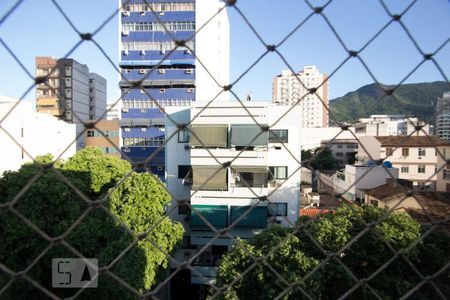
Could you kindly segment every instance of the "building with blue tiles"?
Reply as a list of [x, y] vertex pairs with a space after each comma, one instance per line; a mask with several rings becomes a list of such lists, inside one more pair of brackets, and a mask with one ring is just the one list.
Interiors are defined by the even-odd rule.
[[165, 139], [164, 116], [164, 108], [170, 106], [189, 106], [191, 102], [200, 99], [204, 101], [226, 101], [228, 96], [222, 90], [223, 86], [229, 84], [229, 26], [227, 14], [223, 3], [218, 0], [133, 0], [125, 1], [121, 0], [120, 26], [120, 60], [119, 65], [121, 73], [120, 87], [122, 94], [122, 115], [121, 126], [123, 141], [123, 153], [130, 159], [144, 169], [164, 178], [165, 172], [165, 155], [164, 146]]

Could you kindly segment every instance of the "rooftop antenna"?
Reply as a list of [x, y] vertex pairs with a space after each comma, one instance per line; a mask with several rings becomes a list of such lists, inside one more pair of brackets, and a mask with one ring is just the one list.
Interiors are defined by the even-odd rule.
[[246, 97], [246, 101], [251, 101], [251, 97], [252, 91], [249, 91], [249, 92]]

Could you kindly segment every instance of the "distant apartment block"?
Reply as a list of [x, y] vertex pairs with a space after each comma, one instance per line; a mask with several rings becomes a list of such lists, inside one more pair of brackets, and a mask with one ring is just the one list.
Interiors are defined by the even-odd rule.
[[[368, 118], [360, 118], [358, 123], [355, 126], [355, 132], [357, 136], [395, 136], [418, 135], [425, 135], [430, 133], [430, 125], [420, 121], [417, 117], [409, 117], [402, 115], [372, 115]], [[416, 125], [421, 125], [423, 130], [416, 131]]]
[[[228, 100], [228, 93], [222, 92], [224, 86], [229, 84], [229, 24], [224, 2], [217, 0], [186, 0], [146, 1], [142, 0], [128, 1], [120, 1], [122, 6], [119, 23], [120, 39], [119, 43], [120, 53], [119, 62], [122, 78], [120, 85], [122, 96], [122, 132], [124, 140], [124, 152], [135, 162], [146, 162], [146, 168], [163, 179], [165, 173], [164, 142], [164, 108], [172, 106], [189, 106], [191, 102], [196, 100], [209, 101], [213, 99], [217, 101]], [[178, 45], [175, 41], [184, 41], [184, 45]], [[140, 87], [133, 86], [134, 83], [139, 83]]]
[[441, 183], [448, 174], [448, 170], [445, 161], [441, 156], [450, 154], [450, 143], [441, 139], [437, 136], [396, 136], [374, 137], [360, 137], [357, 157], [359, 162], [364, 163], [375, 162], [381, 159], [388, 161], [396, 168], [400, 169], [399, 178], [411, 181], [414, 190], [444, 191], [446, 187], [445, 183]]
[[350, 160], [358, 150], [358, 143], [356, 139], [335, 139], [333, 140], [323, 140], [320, 146], [328, 148], [331, 152], [333, 157], [337, 163], [337, 168], [340, 169], [344, 168], [346, 164], [350, 164], [349, 158]]
[[[65, 58], [60, 59], [51, 57], [36, 57], [36, 77], [47, 77], [46, 83], [41, 83], [36, 86], [36, 108], [38, 112], [47, 113], [52, 115], [66, 122], [76, 124], [77, 130], [77, 137], [84, 129], [83, 122], [90, 120], [100, 119], [106, 111], [106, 80], [98, 74], [89, 72], [88, 66], [80, 63], [73, 59]], [[83, 148], [85, 141], [80, 137], [77, 141], [77, 149]]]
[[[273, 102], [282, 105], [292, 105], [300, 101], [298, 105], [301, 107], [301, 127], [305, 128], [320, 127], [328, 127], [328, 115], [329, 95], [327, 75], [320, 73], [316, 66], [305, 66], [303, 70], [295, 74], [288, 70], [283, 70], [281, 74], [277, 76], [273, 79]], [[309, 94], [311, 88], [317, 88], [316, 94]]]
[[1, 123], [2, 128], [7, 131], [9, 135], [0, 129], [0, 144], [2, 148], [0, 158], [0, 177], [4, 171], [11, 170], [18, 170], [22, 164], [32, 161], [36, 156], [50, 154], [55, 158], [67, 159], [75, 154], [76, 147], [74, 142], [76, 137], [76, 125], [67, 123], [49, 114], [45, 114], [34, 111], [32, 102], [22, 101], [0, 97], [0, 119], [3, 119], [14, 106], [17, 105]]
[[354, 127], [349, 127], [349, 129], [344, 131], [339, 127], [319, 127], [315, 128], [300, 128], [301, 140], [301, 150], [312, 150], [321, 146], [323, 140], [342, 139], [354, 139]]
[[[291, 107], [274, 105], [266, 102], [245, 102], [246, 112], [238, 102], [214, 102], [206, 108], [206, 102], [193, 102], [191, 108], [168, 108], [166, 122], [166, 183], [168, 189], [174, 197], [172, 205], [179, 204], [178, 209], [174, 210], [171, 216], [185, 225], [186, 243], [176, 257], [181, 260], [191, 257], [208, 245], [193, 263], [193, 267], [209, 280], [206, 280], [193, 271], [188, 279], [195, 285], [210, 284], [215, 278], [218, 260], [222, 254], [228, 251], [232, 245], [232, 241], [227, 235], [214, 239], [216, 234], [197, 214], [201, 214], [216, 230], [234, 226], [229, 231], [232, 236], [244, 239], [250, 238], [265, 228], [277, 224], [284, 226], [291, 226], [297, 221], [300, 202], [300, 139], [298, 117], [301, 108], [295, 107], [276, 123]], [[170, 120], [180, 123], [192, 122], [188, 130], [183, 130], [177, 133], [177, 127]], [[263, 126], [275, 124], [269, 131], [264, 131], [249, 117], [249, 113]], [[188, 201], [195, 211], [191, 211], [182, 201]], [[230, 167], [221, 165], [230, 161]]]
[[445, 92], [442, 97], [438, 97], [436, 108], [436, 118], [435, 131], [438, 136], [445, 140], [450, 141], [450, 92]]
[[94, 124], [95, 122], [95, 128], [91, 128], [87, 129], [84, 133], [85, 137], [86, 145], [87, 146], [97, 147], [101, 149], [104, 154], [119, 157], [121, 157], [120, 149], [121, 149], [122, 140], [119, 120], [99, 120], [98, 122], [90, 121]]

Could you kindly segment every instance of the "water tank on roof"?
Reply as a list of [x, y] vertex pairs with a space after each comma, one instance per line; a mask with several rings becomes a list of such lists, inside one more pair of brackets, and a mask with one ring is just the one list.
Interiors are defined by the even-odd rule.
[[373, 167], [371, 166], [376, 166], [377, 164], [378, 163], [374, 160], [368, 160], [367, 163], [368, 166]]
[[384, 167], [387, 168], [392, 168], [393, 166], [391, 162], [389, 161], [384, 161], [383, 164]]

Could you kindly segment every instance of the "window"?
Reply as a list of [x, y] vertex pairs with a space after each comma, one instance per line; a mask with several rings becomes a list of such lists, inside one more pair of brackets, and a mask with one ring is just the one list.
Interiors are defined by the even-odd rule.
[[183, 203], [179, 203], [178, 206], [178, 214], [180, 214], [185, 215], [189, 213], [189, 206], [187, 204]]
[[269, 143], [288, 143], [288, 130], [282, 129], [275, 129], [269, 131]]
[[87, 132], [87, 136], [90, 137], [94, 137], [94, 130], [88, 130]]
[[402, 148], [402, 156], [409, 156], [409, 148]]
[[343, 147], [343, 145], [337, 145], [338, 150], [339, 149], [342, 149]]
[[409, 166], [402, 166], [401, 169], [401, 173], [409, 173]]
[[189, 165], [178, 165], [178, 178], [180, 179], [184, 179], [189, 174], [191, 170], [191, 166]]
[[187, 129], [183, 129], [179, 131], [178, 132], [178, 143], [188, 143], [189, 141], [189, 131]]
[[268, 208], [268, 215], [271, 216], [287, 216], [287, 203], [269, 203]]
[[422, 148], [418, 148], [418, 154], [419, 158], [421, 156], [426, 156], [426, 149]]
[[446, 180], [450, 180], [450, 170], [448, 170], [444, 169], [443, 172], [443, 179]]
[[421, 164], [423, 165], [418, 165], [418, 173], [425, 173], [425, 165]]
[[393, 148], [389, 148], [391, 147], [387, 148], [386, 149], [386, 156], [391, 156], [393, 153]]
[[342, 157], [343, 155], [343, 153], [341, 152], [337, 152], [336, 155], [338, 157]]
[[274, 179], [286, 179], [287, 177], [287, 166], [271, 166], [273, 167], [269, 167], [269, 179], [273, 180]]

